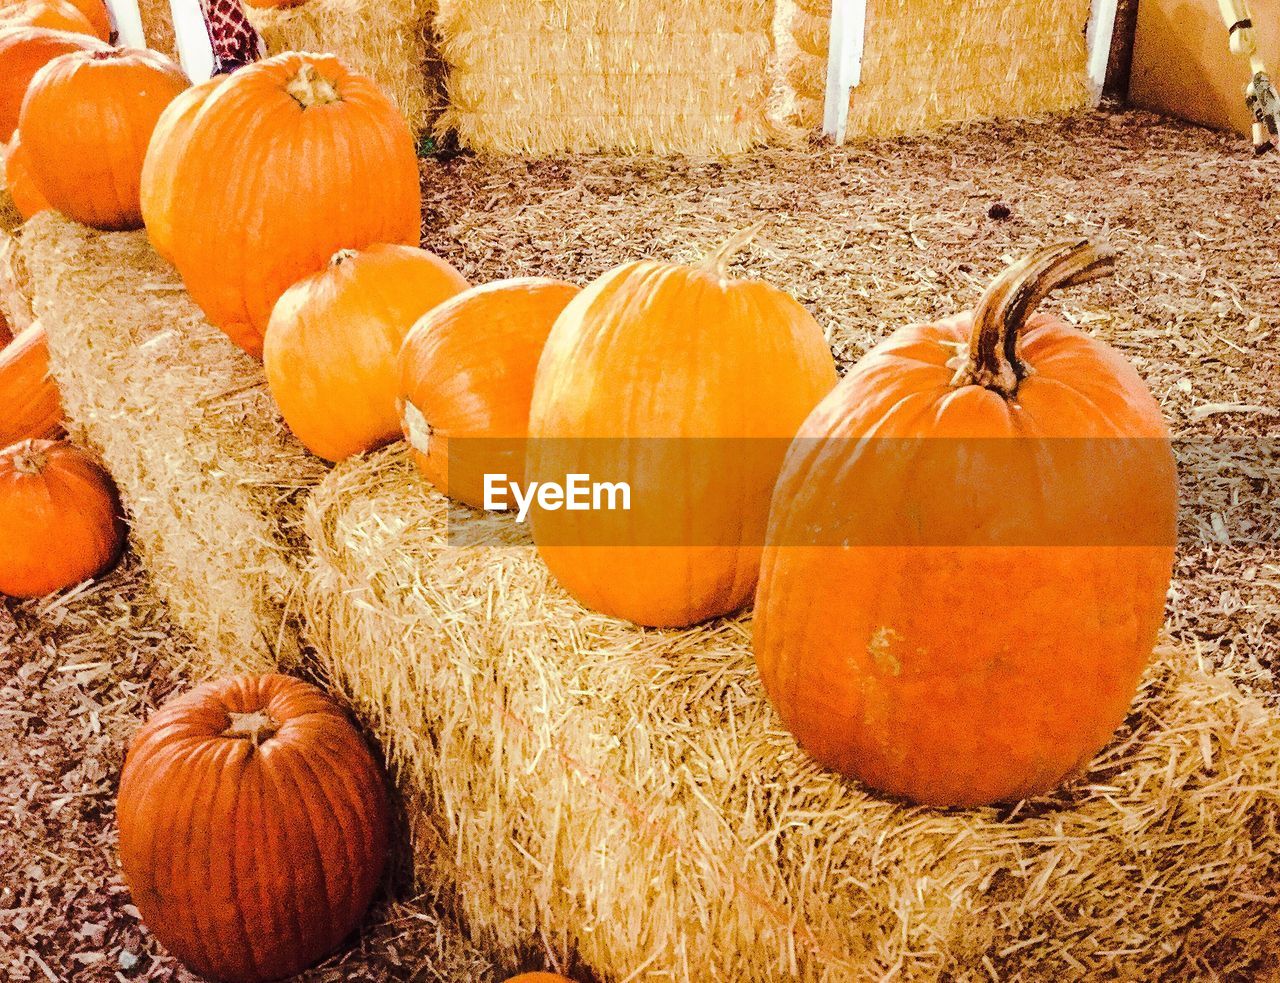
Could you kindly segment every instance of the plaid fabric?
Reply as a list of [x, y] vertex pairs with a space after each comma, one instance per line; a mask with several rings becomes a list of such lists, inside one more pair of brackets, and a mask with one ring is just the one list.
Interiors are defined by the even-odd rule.
[[260, 37], [249, 21], [239, 0], [201, 0], [201, 5], [214, 56], [214, 74], [228, 73], [259, 59], [265, 55], [265, 47]]

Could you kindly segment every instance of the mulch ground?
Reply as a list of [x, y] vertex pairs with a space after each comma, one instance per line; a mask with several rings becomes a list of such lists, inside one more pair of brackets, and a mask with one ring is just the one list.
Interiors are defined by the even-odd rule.
[[[1183, 490], [1180, 550], [1168, 621], [1172, 635], [1224, 664], [1280, 661], [1280, 160], [1253, 158], [1245, 141], [1131, 112], [1070, 117], [1048, 123], [985, 123], [941, 136], [836, 149], [774, 150], [720, 162], [572, 158], [537, 162], [457, 157], [424, 162], [425, 245], [450, 259], [474, 281], [537, 273], [583, 282], [620, 262], [643, 256], [691, 260], [734, 230], [767, 216], [771, 223], [741, 266], [790, 290], [820, 318], [844, 367], [896, 326], [968, 307], [1001, 264], [1050, 239], [1103, 234], [1122, 252], [1117, 276], [1050, 302], [1072, 320], [1116, 345], [1136, 364], [1162, 402], [1178, 443]], [[174, 980], [188, 978], [142, 929], [115, 867], [113, 801], [123, 747], [146, 713], [184, 684], [164, 669], [184, 645], [133, 560], [99, 583], [57, 598], [0, 606], [0, 970], [13, 980]], [[386, 897], [355, 946], [307, 976], [313, 979], [445, 979], [421, 954], [436, 951], [441, 927], [422, 904]], [[485, 979], [479, 957], [454, 979]]]

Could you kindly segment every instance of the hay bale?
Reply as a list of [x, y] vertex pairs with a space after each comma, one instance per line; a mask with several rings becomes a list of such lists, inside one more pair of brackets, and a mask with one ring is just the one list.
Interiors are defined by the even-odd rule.
[[272, 54], [293, 50], [330, 52], [340, 57], [350, 69], [370, 77], [394, 101], [416, 134], [427, 131], [443, 104], [443, 69], [436, 54], [432, 15], [435, 7], [431, 0], [391, 0], [374, 4], [363, 0], [311, 0], [296, 7], [276, 9], [245, 9]]
[[30, 277], [19, 244], [19, 232], [0, 229], [0, 316], [14, 335], [31, 325], [33, 318]]
[[324, 470], [288, 433], [266, 390], [261, 366], [208, 324], [183, 289], [175, 272], [152, 252], [144, 233], [99, 233], [45, 211], [23, 227], [22, 251], [34, 283], [36, 311], [48, 333], [52, 367], [75, 435], [99, 451], [120, 488], [131, 522], [131, 540], [175, 618], [198, 642], [203, 660], [186, 668], [196, 677], [293, 665], [298, 660], [297, 623], [291, 604], [298, 573], [300, 498]]
[[0, 233], [10, 233], [16, 230], [23, 222], [22, 216], [15, 206], [11, 195], [0, 176]]
[[[888, 136], [926, 132], [956, 123], [986, 117], [1028, 117], [1087, 106], [1090, 98], [1086, 77], [1087, 51], [1084, 32], [1090, 9], [1090, 0], [1045, 4], [1030, 0], [976, 4], [963, 0], [868, 0], [862, 83], [851, 92], [848, 132], [850, 138]], [[779, 0], [779, 69], [790, 96], [786, 103], [792, 119], [810, 129], [820, 126], [825, 88], [830, 6], [813, 0]]]
[[1124, 975], [1136, 978], [1226, 977], [1256, 967], [1273, 948], [1280, 847], [1280, 720], [1232, 679], [1213, 675], [1185, 651], [1161, 649], [1125, 728], [1080, 783], [1012, 810], [939, 811], [886, 802], [814, 767], [778, 726], [758, 683], [749, 651], [750, 618], [727, 619], [686, 631], [643, 630], [581, 609], [557, 585], [510, 519], [454, 509], [417, 478], [400, 446], [337, 467], [313, 494], [305, 522], [314, 549], [303, 597], [319, 659], [380, 736], [403, 787], [422, 799], [419, 875], [428, 887], [449, 888], [474, 937], [509, 961], [534, 945], [580, 955], [604, 979], [830, 980], [902, 974], [909, 978]]
[[449, 107], [437, 123], [437, 131], [455, 130], [463, 144], [478, 150], [531, 155], [601, 151], [708, 154], [741, 152], [769, 139], [773, 3], [769, 0], [518, 0], [503, 4], [484, 0], [440, 0], [438, 21], [442, 55], [448, 67]]

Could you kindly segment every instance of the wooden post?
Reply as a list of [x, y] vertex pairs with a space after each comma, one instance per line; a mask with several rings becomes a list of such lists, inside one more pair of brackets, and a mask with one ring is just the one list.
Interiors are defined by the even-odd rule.
[[147, 47], [137, 0], [104, 0], [109, 16], [117, 35], [118, 42], [121, 46], [137, 48]]
[[1087, 73], [1094, 106], [1100, 104], [1104, 90], [1118, 7], [1118, 0], [1093, 0], [1087, 32], [1087, 44], [1088, 50]]
[[860, 84], [866, 32], [866, 0], [833, 0], [829, 42], [823, 133], [840, 145], [845, 142], [851, 90]]
[[169, 0], [177, 50], [182, 67], [193, 83], [198, 83], [211, 77], [215, 68], [212, 44], [200, 0]]

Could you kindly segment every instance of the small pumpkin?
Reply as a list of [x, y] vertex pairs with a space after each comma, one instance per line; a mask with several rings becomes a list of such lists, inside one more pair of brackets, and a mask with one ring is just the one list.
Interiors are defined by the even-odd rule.
[[29, 438], [52, 438], [62, 434], [63, 414], [58, 387], [50, 374], [47, 338], [43, 327], [37, 320], [0, 351], [0, 448]]
[[264, 367], [271, 392], [288, 426], [305, 446], [319, 456], [334, 462], [383, 445], [400, 437], [396, 400], [396, 359], [403, 340], [419, 317], [441, 302], [467, 288], [467, 281], [451, 265], [431, 252], [411, 246], [383, 244], [361, 251], [343, 250], [334, 255], [326, 269], [304, 278], [287, 290], [275, 305], [265, 338]]
[[19, 131], [15, 131], [4, 158], [4, 174], [5, 184], [15, 207], [25, 222], [39, 212], [50, 207], [48, 202], [35, 186], [31, 174], [28, 156], [21, 143]]
[[465, 291], [422, 316], [400, 349], [398, 402], [401, 425], [419, 470], [444, 493], [479, 509], [484, 507], [483, 475], [505, 473], [514, 481], [523, 481], [525, 444], [535, 372], [546, 340], [557, 317], [581, 290], [564, 281], [542, 278], [518, 278], [494, 282]]
[[504, 983], [574, 983], [569, 978], [552, 972], [534, 971], [519, 974], [508, 978]]
[[834, 361], [817, 322], [792, 296], [762, 281], [731, 279], [726, 272], [729, 259], [755, 232], [747, 229], [697, 266], [654, 262], [631, 263], [608, 272], [570, 302], [553, 327], [538, 366], [531, 405], [526, 481], [564, 485], [571, 473], [630, 488], [630, 510], [536, 511], [531, 518], [534, 541], [558, 582], [587, 607], [649, 626], [684, 626], [741, 608], [753, 594], [770, 493], [789, 439], [813, 407], [837, 382]]
[[121, 867], [142, 919], [159, 941], [194, 972], [213, 979], [249, 983], [292, 976], [336, 948], [356, 926], [369, 904], [387, 861], [389, 812], [384, 776], [361, 736], [338, 704], [317, 687], [285, 675], [244, 675], [207, 683], [164, 703], [133, 738], [122, 771], [117, 806]]
[[88, 17], [70, 0], [26, 0], [26, 2], [0, 9], [0, 29], [23, 26], [50, 29], [98, 37], [105, 42], [105, 37], [100, 36]]
[[371, 80], [351, 72], [334, 56], [287, 52], [235, 71], [208, 96], [185, 138], [157, 143], [149, 150], [156, 173], [168, 172], [181, 194], [169, 195], [148, 218], [164, 225], [171, 258], [197, 305], [240, 347], [260, 358], [263, 338], [275, 302], [295, 281], [323, 269], [335, 252], [383, 243], [417, 245], [420, 231], [420, 197], [418, 165], [412, 134], [398, 110]]
[[171, 261], [174, 254], [172, 225], [170, 221], [172, 198], [181, 192], [168, 162], [178, 154], [193, 131], [194, 122], [201, 108], [227, 76], [217, 75], [187, 89], [172, 100], [158, 119], [149, 142], [140, 177], [140, 208], [149, 241], [160, 256]]
[[[81, 15], [88, 26], [87, 32], [60, 4], [50, 4], [43, 0], [0, 0], [0, 30], [10, 20], [26, 20], [29, 24], [30, 10], [33, 6], [52, 9], [41, 12], [46, 20], [64, 20], [78, 26], [71, 29], [88, 33], [105, 42], [110, 40], [111, 30], [110, 16], [102, 0], [65, 0], [65, 5], [72, 7]], [[52, 26], [47, 23], [38, 26]]]
[[86, 454], [65, 441], [25, 440], [0, 451], [0, 544], [0, 593], [22, 598], [38, 597], [100, 575], [117, 561], [123, 549], [125, 533], [118, 499], [109, 475]]
[[59, 56], [40, 69], [29, 86], [20, 115], [20, 128], [35, 186], [53, 207], [76, 221], [99, 229], [116, 230], [141, 228], [140, 177], [148, 142], [163, 109], [189, 85], [181, 69], [166, 57], [147, 50], [113, 49], [106, 51], [83, 51]]
[[23, 99], [33, 76], [46, 64], [54, 58], [74, 51], [91, 50], [107, 51], [108, 46], [88, 35], [28, 26], [0, 26], [0, 142], [8, 142], [17, 128]]
[[1035, 308], [1053, 289], [1087, 281], [1112, 269], [1112, 254], [1087, 242], [1067, 242], [1039, 250], [998, 276], [971, 314], [902, 329], [867, 354], [801, 426], [773, 496], [754, 622], [754, 653], [764, 687], [786, 727], [819, 763], [888, 793], [931, 805], [971, 806], [1041, 794], [1086, 764], [1124, 719], [1161, 624], [1173, 558], [1176, 494], [1173, 458], [1160, 408], [1132, 366], [1106, 344]]

